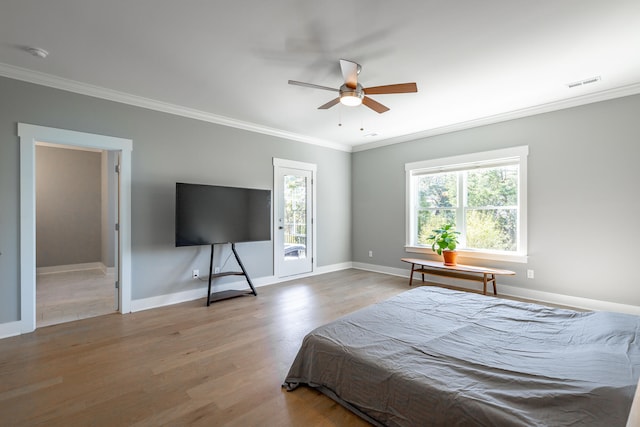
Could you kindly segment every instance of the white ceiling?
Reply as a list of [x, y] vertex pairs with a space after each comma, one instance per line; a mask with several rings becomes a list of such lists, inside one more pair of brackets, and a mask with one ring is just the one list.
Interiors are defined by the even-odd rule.
[[[26, 80], [220, 123], [350, 151], [387, 144], [466, 127], [640, 92], [640, 0], [508, 0], [408, 1], [356, 0], [133, 0], [2, 0], [0, 4], [0, 75]], [[341, 57], [361, 63], [360, 82], [364, 87], [417, 81], [419, 93], [371, 96], [392, 109], [380, 115], [365, 107], [346, 107], [339, 104], [328, 110], [316, 109], [337, 95], [331, 92], [288, 85], [289, 79], [338, 88], [343, 83], [338, 62]], [[45, 59], [36, 58], [23, 50], [28, 46], [43, 48], [51, 54]], [[566, 84], [598, 76], [601, 81], [569, 89]]]

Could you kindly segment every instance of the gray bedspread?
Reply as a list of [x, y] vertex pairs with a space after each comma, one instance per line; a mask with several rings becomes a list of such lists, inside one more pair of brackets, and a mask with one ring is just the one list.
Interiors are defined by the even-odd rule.
[[640, 372], [640, 317], [610, 312], [579, 312], [552, 308], [434, 287], [421, 287], [403, 293], [384, 302], [365, 308], [314, 330], [305, 337], [283, 385], [288, 391], [304, 384], [318, 389], [375, 425], [398, 426], [458, 425], [513, 426], [574, 426], [593, 425], [612, 426], [625, 425]]

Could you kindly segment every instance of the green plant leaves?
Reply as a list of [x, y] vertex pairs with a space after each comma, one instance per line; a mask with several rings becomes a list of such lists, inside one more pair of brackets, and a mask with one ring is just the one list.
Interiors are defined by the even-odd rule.
[[454, 250], [457, 248], [459, 232], [455, 231], [455, 225], [450, 223], [445, 225], [440, 229], [433, 230], [433, 234], [428, 237], [426, 241], [433, 241], [432, 250], [441, 255], [443, 250]]

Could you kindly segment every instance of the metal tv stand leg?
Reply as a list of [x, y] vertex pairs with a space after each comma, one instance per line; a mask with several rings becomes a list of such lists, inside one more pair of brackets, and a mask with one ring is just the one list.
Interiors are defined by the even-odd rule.
[[[213, 272], [214, 244], [211, 245], [211, 250], [209, 274], [207, 300], [207, 307], [212, 302], [243, 296], [252, 295], [257, 296], [257, 293], [245, 268], [235, 248], [235, 243], [231, 243], [233, 253], [242, 271], [234, 271], [218, 273], [214, 274]], [[252, 291], [244, 290], [230, 290], [212, 293], [211, 294], [212, 281], [213, 279], [226, 276], [230, 276], [233, 275], [239, 275], [244, 276]]]

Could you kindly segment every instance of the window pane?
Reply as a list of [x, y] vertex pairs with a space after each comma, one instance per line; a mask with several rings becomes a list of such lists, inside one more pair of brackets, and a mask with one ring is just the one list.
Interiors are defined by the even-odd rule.
[[422, 208], [436, 208], [440, 207], [444, 208], [457, 206], [458, 173], [448, 173], [446, 174], [438, 174], [422, 176], [418, 177], [418, 206]]
[[406, 201], [407, 215], [407, 246], [431, 247], [427, 240], [435, 228], [440, 228], [446, 223], [453, 223], [460, 234], [459, 250], [469, 249], [467, 256], [481, 258], [503, 257], [509, 259], [526, 255], [527, 247], [526, 215], [521, 214], [526, 207], [527, 199], [519, 196], [526, 190], [526, 163], [529, 147], [523, 146], [484, 152], [467, 154], [404, 164], [410, 199]]
[[517, 209], [488, 209], [478, 210], [470, 209], [465, 212], [466, 230], [466, 247], [474, 249], [487, 249], [494, 250], [513, 251], [517, 250]]
[[512, 165], [494, 168], [471, 170], [467, 172], [467, 206], [472, 207], [517, 206], [518, 198], [518, 165]]
[[285, 261], [297, 259], [306, 258], [306, 234], [307, 214], [306, 210], [307, 192], [307, 182], [305, 177], [293, 175], [284, 175], [284, 182], [284, 253]]
[[441, 228], [448, 223], [455, 223], [455, 210], [451, 209], [440, 209], [436, 210], [422, 210], [418, 212], [417, 225], [418, 234], [417, 239], [417, 244], [430, 246], [432, 244], [427, 241], [429, 236], [433, 234], [433, 230]]

